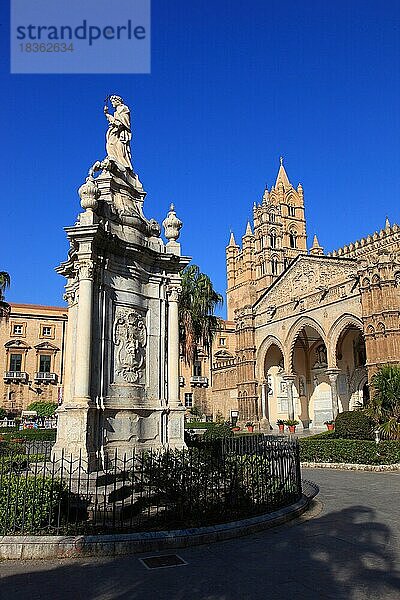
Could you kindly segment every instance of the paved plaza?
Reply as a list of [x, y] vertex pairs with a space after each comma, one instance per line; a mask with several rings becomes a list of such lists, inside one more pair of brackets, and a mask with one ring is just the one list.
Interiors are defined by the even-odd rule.
[[[281, 527], [243, 538], [175, 551], [188, 564], [181, 566], [147, 570], [136, 556], [105, 559], [68, 560], [48, 562], [1, 562], [0, 599], [29, 600], [47, 599], [52, 600], [238, 600], [247, 598], [256, 600], [299, 599], [400, 600], [400, 534], [399, 511], [400, 475], [396, 473], [375, 473], [314, 469], [304, 471], [304, 477], [316, 482], [321, 490], [310, 512], [296, 521]], [[173, 550], [159, 554], [173, 554]]]

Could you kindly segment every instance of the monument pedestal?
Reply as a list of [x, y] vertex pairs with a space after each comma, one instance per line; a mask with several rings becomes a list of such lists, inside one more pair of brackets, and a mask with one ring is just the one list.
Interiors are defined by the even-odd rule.
[[[110, 156], [94, 164], [79, 191], [84, 212], [79, 215], [76, 225], [66, 229], [70, 244], [68, 258], [56, 270], [67, 278], [66, 292], [69, 308], [66, 354], [64, 401], [58, 412], [58, 432], [53, 454], [58, 458], [62, 453], [85, 458], [91, 464], [142, 449], [184, 446], [183, 408], [179, 399], [179, 340], [178, 303], [182, 270], [191, 259], [181, 256], [180, 245], [177, 241], [182, 226], [172, 206], [164, 223], [166, 243], [160, 238], [160, 225], [153, 219], [148, 220], [143, 214], [143, 204], [146, 194], [138, 177], [129, 166], [128, 157], [125, 165], [120, 162], [127, 149], [121, 146], [116, 157]], [[123, 106], [125, 127], [129, 125], [129, 110]], [[112, 126], [115, 117], [107, 116]]]

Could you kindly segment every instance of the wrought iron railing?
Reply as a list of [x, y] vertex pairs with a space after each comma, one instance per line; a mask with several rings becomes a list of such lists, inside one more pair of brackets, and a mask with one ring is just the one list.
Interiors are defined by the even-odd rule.
[[90, 468], [82, 456], [76, 460], [66, 455], [57, 460], [51, 458], [49, 445], [16, 444], [14, 449], [0, 455], [0, 534], [34, 534], [128, 532], [148, 531], [194, 527], [240, 519], [272, 511], [298, 501], [302, 494], [298, 442], [294, 441], [283, 441], [260, 436], [248, 437], [242, 439], [220, 440], [179, 451], [159, 450], [138, 451], [122, 455], [116, 453], [103, 457], [102, 467]]

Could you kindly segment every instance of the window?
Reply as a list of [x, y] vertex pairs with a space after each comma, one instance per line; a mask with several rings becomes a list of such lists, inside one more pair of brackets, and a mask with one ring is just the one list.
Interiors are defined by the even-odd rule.
[[200, 376], [202, 375], [201, 362], [202, 361], [195, 361], [193, 365], [193, 376]]
[[21, 372], [22, 368], [22, 354], [11, 354], [10, 357], [10, 371], [19, 372]]
[[50, 373], [51, 369], [51, 355], [43, 355], [45, 354], [39, 356], [39, 372], [44, 373]]
[[276, 257], [274, 257], [271, 262], [272, 264], [272, 273], [273, 275], [277, 275], [278, 271], [278, 261]]
[[292, 248], [296, 248], [296, 232], [292, 230], [289, 235], [290, 247]]
[[185, 393], [184, 397], [185, 403], [185, 407], [187, 408], [191, 408], [193, 405], [193, 393]]
[[288, 206], [288, 214], [289, 216], [293, 216], [294, 217], [296, 213], [296, 208], [292, 206]]
[[52, 336], [52, 327], [50, 326], [43, 326], [42, 329], [42, 335], [48, 337]]
[[276, 233], [274, 232], [272, 232], [270, 236], [270, 242], [271, 248], [276, 248]]
[[275, 213], [271, 212], [269, 216], [270, 222], [273, 223], [275, 222]]
[[13, 334], [16, 335], [22, 335], [23, 333], [23, 325], [19, 324], [17, 324], [13, 326]]
[[226, 344], [226, 338], [222, 337], [219, 340], [219, 345], [221, 346], [225, 346]]

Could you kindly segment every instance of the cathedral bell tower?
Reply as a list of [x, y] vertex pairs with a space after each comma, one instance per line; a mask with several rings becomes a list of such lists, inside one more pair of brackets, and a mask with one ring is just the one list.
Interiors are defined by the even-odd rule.
[[237, 245], [233, 233], [226, 251], [228, 284], [227, 291], [227, 302], [228, 320], [233, 320], [235, 310], [248, 303], [253, 303], [289, 265], [298, 255], [307, 253], [307, 240], [303, 189], [300, 183], [295, 189], [290, 182], [281, 157], [279, 169], [275, 184], [270, 190], [266, 187], [260, 204], [254, 203], [253, 210], [254, 227], [253, 232], [249, 222], [243, 239], [242, 249]]

